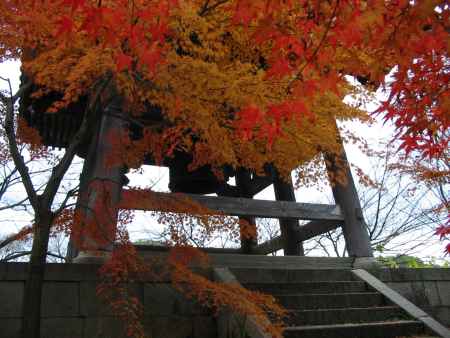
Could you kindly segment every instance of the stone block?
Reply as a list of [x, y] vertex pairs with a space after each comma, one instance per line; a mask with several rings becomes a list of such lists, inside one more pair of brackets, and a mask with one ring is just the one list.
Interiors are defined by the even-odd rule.
[[441, 305], [448, 306], [450, 307], [450, 281], [440, 281], [436, 282], [436, 283], [441, 302]]
[[111, 317], [98, 317], [94, 316], [85, 319], [84, 330], [83, 338], [127, 338], [125, 331], [125, 326], [123, 322], [119, 318]]
[[[437, 306], [441, 305], [441, 299], [437, 285], [437, 284], [442, 282], [430, 281], [423, 281], [423, 283], [421, 283], [423, 286], [422, 292], [424, 293], [424, 297], [426, 298], [428, 305], [433, 306]], [[450, 289], [447, 289], [447, 292], [450, 293]], [[421, 285], [416, 285], [418, 289]], [[449, 285], [450, 287], [450, 283], [449, 281]]]
[[196, 316], [192, 318], [193, 324], [194, 333], [193, 338], [216, 338], [218, 337], [217, 328], [217, 324], [216, 320], [217, 319], [212, 316]]
[[206, 337], [200, 337], [194, 336], [194, 331], [192, 318], [187, 316], [167, 316], [161, 317], [157, 316], [153, 317], [154, 316], [145, 318], [145, 327], [151, 338], [208, 338]]
[[208, 311], [193, 301], [188, 299], [182, 294], [176, 290], [168, 283], [147, 283], [144, 287], [144, 301], [145, 313], [149, 315], [163, 316], [176, 315], [185, 315], [202, 314]]
[[5, 265], [3, 273], [4, 277], [2, 278], [3, 280], [16, 281], [23, 281], [27, 278], [28, 264], [26, 263], [1, 263]]
[[[109, 300], [97, 294], [97, 287], [98, 283], [90, 281], [84, 281], [80, 283], [80, 314], [85, 317], [92, 316], [113, 316], [114, 314], [109, 303], [115, 299], [112, 299]], [[127, 289], [130, 296], [137, 297], [142, 303], [143, 299], [143, 285], [135, 283], [136, 284], [128, 284]]]
[[20, 281], [0, 281], [0, 317], [4, 317], [8, 318], [15, 317], [20, 317], [22, 314], [22, 305], [24, 293], [24, 282]]
[[400, 269], [391, 269], [390, 273], [392, 282], [404, 282], [422, 280], [422, 269], [421, 269], [420, 269], [398, 268]]
[[[420, 307], [429, 306], [430, 304], [430, 299], [434, 297], [435, 299], [436, 293], [432, 289], [427, 293], [424, 286], [424, 282], [422, 281], [413, 281], [415, 282], [410, 282], [413, 294], [412, 302], [418, 306]], [[428, 281], [428, 283], [432, 283], [432, 281]]]
[[10, 318], [6, 319], [4, 318], [0, 318], [0, 335], [1, 337], [10, 338], [21, 338], [21, 323], [22, 325], [21, 319], [17, 318]]
[[279, 268], [268, 268], [264, 269], [246, 268], [231, 268], [231, 272], [240, 283], [276, 283], [293, 281], [291, 282], [312, 281], [325, 281], [329, 280], [340, 281], [349, 281], [356, 280], [350, 270], [334, 269], [292, 269], [288, 270]]
[[6, 279], [7, 267], [7, 263], [1, 263], [0, 261], [0, 280], [2, 280], [2, 281]]
[[433, 307], [429, 312], [435, 319], [439, 321], [444, 325], [445, 325], [450, 328], [450, 306], [441, 306], [439, 307]]
[[416, 269], [421, 271], [422, 273], [422, 279], [425, 280], [447, 281], [450, 281], [450, 269], [446, 268], [428, 268], [424, 269]]
[[42, 317], [48, 317], [75, 316], [79, 315], [79, 283], [75, 282], [48, 282], [50, 281], [44, 283], [43, 290], [41, 308]]
[[388, 282], [387, 285], [394, 290], [410, 301], [413, 302], [415, 301], [415, 295], [410, 282]]
[[67, 317], [63, 318], [43, 318], [41, 322], [41, 331], [40, 338], [83, 338], [83, 327], [84, 327], [82, 318], [72, 318]]
[[82, 281], [84, 282], [80, 282], [80, 314], [85, 317], [94, 316], [113, 316], [110, 305], [102, 298], [96, 293], [97, 287], [97, 282], [86, 282]]
[[99, 279], [98, 273], [99, 265], [85, 264], [60, 264], [55, 263], [51, 264], [47, 264], [44, 279], [51, 281], [94, 281]]
[[373, 269], [369, 270], [370, 273], [377, 278], [382, 281], [386, 283], [391, 281], [391, 269], [384, 268], [381, 268], [377, 269]]

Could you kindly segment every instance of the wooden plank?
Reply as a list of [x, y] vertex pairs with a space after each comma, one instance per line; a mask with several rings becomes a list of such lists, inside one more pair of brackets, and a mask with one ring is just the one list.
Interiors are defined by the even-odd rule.
[[[342, 225], [342, 222], [336, 221], [319, 221], [315, 220], [317, 221], [312, 221], [302, 226], [297, 227], [293, 236], [296, 242], [301, 242], [309, 239], [329, 231], [333, 230]], [[283, 240], [281, 236], [280, 235], [259, 245], [255, 248], [255, 252], [258, 254], [266, 255], [282, 249], [283, 249]]]
[[331, 231], [337, 228], [343, 224], [342, 220], [341, 222], [323, 220], [319, 221], [315, 220], [317, 221], [312, 221], [296, 229], [296, 237], [298, 241], [305, 241], [312, 238], [324, 233]]
[[120, 209], [128, 209], [154, 211], [173, 212], [171, 208], [175, 199], [181, 201], [187, 198], [202, 205], [210, 210], [233, 216], [243, 216], [267, 218], [301, 219], [308, 220], [324, 220], [343, 221], [343, 216], [338, 205], [300, 203], [283, 201], [270, 201], [245, 198], [217, 197], [191, 194], [148, 192], [144, 192], [136, 190], [123, 190], [122, 195], [122, 199], [119, 205]]
[[[168, 252], [171, 248], [171, 247], [163, 245], [141, 244], [136, 244], [134, 246], [138, 253], [149, 252]], [[241, 252], [242, 251], [238, 248], [225, 248], [205, 247], [199, 247], [198, 249], [204, 252], [212, 254], [240, 254]]]
[[270, 254], [279, 250], [283, 249], [283, 240], [281, 236], [277, 236], [269, 240], [258, 245], [254, 250], [256, 254], [261, 255], [265, 255]]

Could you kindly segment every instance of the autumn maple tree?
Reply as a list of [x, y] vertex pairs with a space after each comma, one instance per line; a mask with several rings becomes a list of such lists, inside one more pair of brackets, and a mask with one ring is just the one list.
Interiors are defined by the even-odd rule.
[[[410, 1], [358, 0], [95, 0], [0, 0], [0, 60], [21, 59], [24, 79], [21, 91], [12, 97], [11, 106], [27, 89], [35, 100], [58, 94], [46, 111], [56, 114], [81, 102], [85, 113], [82, 128], [69, 146], [56, 174], [61, 174], [71, 161], [89, 123], [97, 118], [112, 96], [119, 96], [125, 120], [142, 128], [139, 137], [130, 137], [128, 132], [111, 137], [111, 143], [117, 151], [110, 160], [124, 163], [131, 168], [139, 167], [144, 156], [150, 153], [157, 163], [180, 150], [192, 154], [191, 170], [209, 164], [220, 177], [222, 166], [247, 168], [261, 174], [269, 162], [284, 176], [296, 169], [299, 184], [315, 182], [320, 179], [319, 152], [338, 153], [336, 120], [367, 119], [367, 113], [342, 103], [343, 96], [358, 90], [346, 81], [346, 76], [353, 76], [370, 91], [382, 86], [388, 95], [375, 113], [394, 123], [401, 150], [406, 154], [419, 154], [420, 158], [448, 161], [450, 96], [449, 85], [449, 6], [445, 0]], [[46, 211], [37, 218], [38, 229], [51, 227], [50, 218], [41, 228], [40, 217], [49, 217], [51, 197], [42, 200], [24, 180], [28, 195], [36, 211], [45, 202]], [[7, 123], [10, 134], [10, 146], [14, 147], [14, 120], [11, 114]], [[442, 237], [450, 235], [450, 224], [445, 224], [438, 231]], [[441, 177], [449, 174], [432, 167], [431, 171]], [[22, 134], [23, 140], [36, 144], [36, 139]]]

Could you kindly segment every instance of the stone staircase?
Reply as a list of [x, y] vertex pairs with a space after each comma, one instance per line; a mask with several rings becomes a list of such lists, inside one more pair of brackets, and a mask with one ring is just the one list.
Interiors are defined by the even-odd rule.
[[364, 282], [358, 280], [349, 269], [290, 269], [258, 268], [232, 268], [231, 271], [242, 285], [248, 288], [271, 294], [277, 298], [289, 311], [288, 327], [285, 332], [285, 338], [373, 338], [416, 337], [422, 335], [424, 331], [423, 323], [411, 319], [401, 308], [390, 303], [383, 295], [372, 289]]

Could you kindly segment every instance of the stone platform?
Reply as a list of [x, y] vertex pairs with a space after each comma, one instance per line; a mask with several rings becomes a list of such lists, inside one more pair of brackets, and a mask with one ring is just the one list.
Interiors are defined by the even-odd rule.
[[[212, 266], [229, 268], [244, 285], [268, 292], [281, 291], [280, 299], [291, 305], [302, 314], [300, 321], [301, 325], [330, 325], [330, 317], [343, 324], [347, 321], [357, 321], [363, 318], [381, 319], [388, 314], [392, 318], [398, 318], [398, 308], [387, 303], [380, 304], [380, 296], [368, 290], [364, 283], [349, 276], [354, 259], [292, 257], [249, 256], [232, 254], [211, 254]], [[92, 264], [48, 264], [46, 269], [42, 309], [42, 338], [125, 338], [120, 329], [121, 323], [112, 316], [110, 309], [97, 299], [96, 288], [99, 278], [97, 271], [99, 266]], [[134, 284], [129, 288], [143, 304], [145, 311], [144, 325], [153, 338], [208, 338], [219, 337], [217, 321], [208, 310], [188, 300], [171, 288], [168, 276], [158, 279], [150, 279]], [[381, 280], [446, 325], [450, 326], [450, 269], [378, 269], [370, 272]], [[0, 338], [20, 338], [22, 306], [27, 264], [21, 263], [0, 263]], [[343, 298], [326, 296], [330, 292], [334, 294], [353, 294]], [[211, 270], [202, 270], [204, 276], [214, 278]], [[419, 325], [412, 321], [404, 324], [412, 329]], [[300, 337], [310, 337], [311, 331], [305, 332]], [[296, 337], [296, 333], [288, 332], [286, 337]], [[285, 298], [289, 294], [297, 294], [296, 298]], [[150, 253], [147, 258], [151, 261], [156, 255]], [[331, 310], [319, 309], [325, 306], [331, 306]], [[350, 327], [341, 326], [342, 333]], [[356, 295], [361, 292], [368, 294], [362, 297]], [[368, 332], [374, 329], [369, 322]], [[387, 311], [383, 314], [380, 307]], [[313, 304], [322, 304], [319, 308]], [[357, 336], [371, 338], [366, 335]]]

